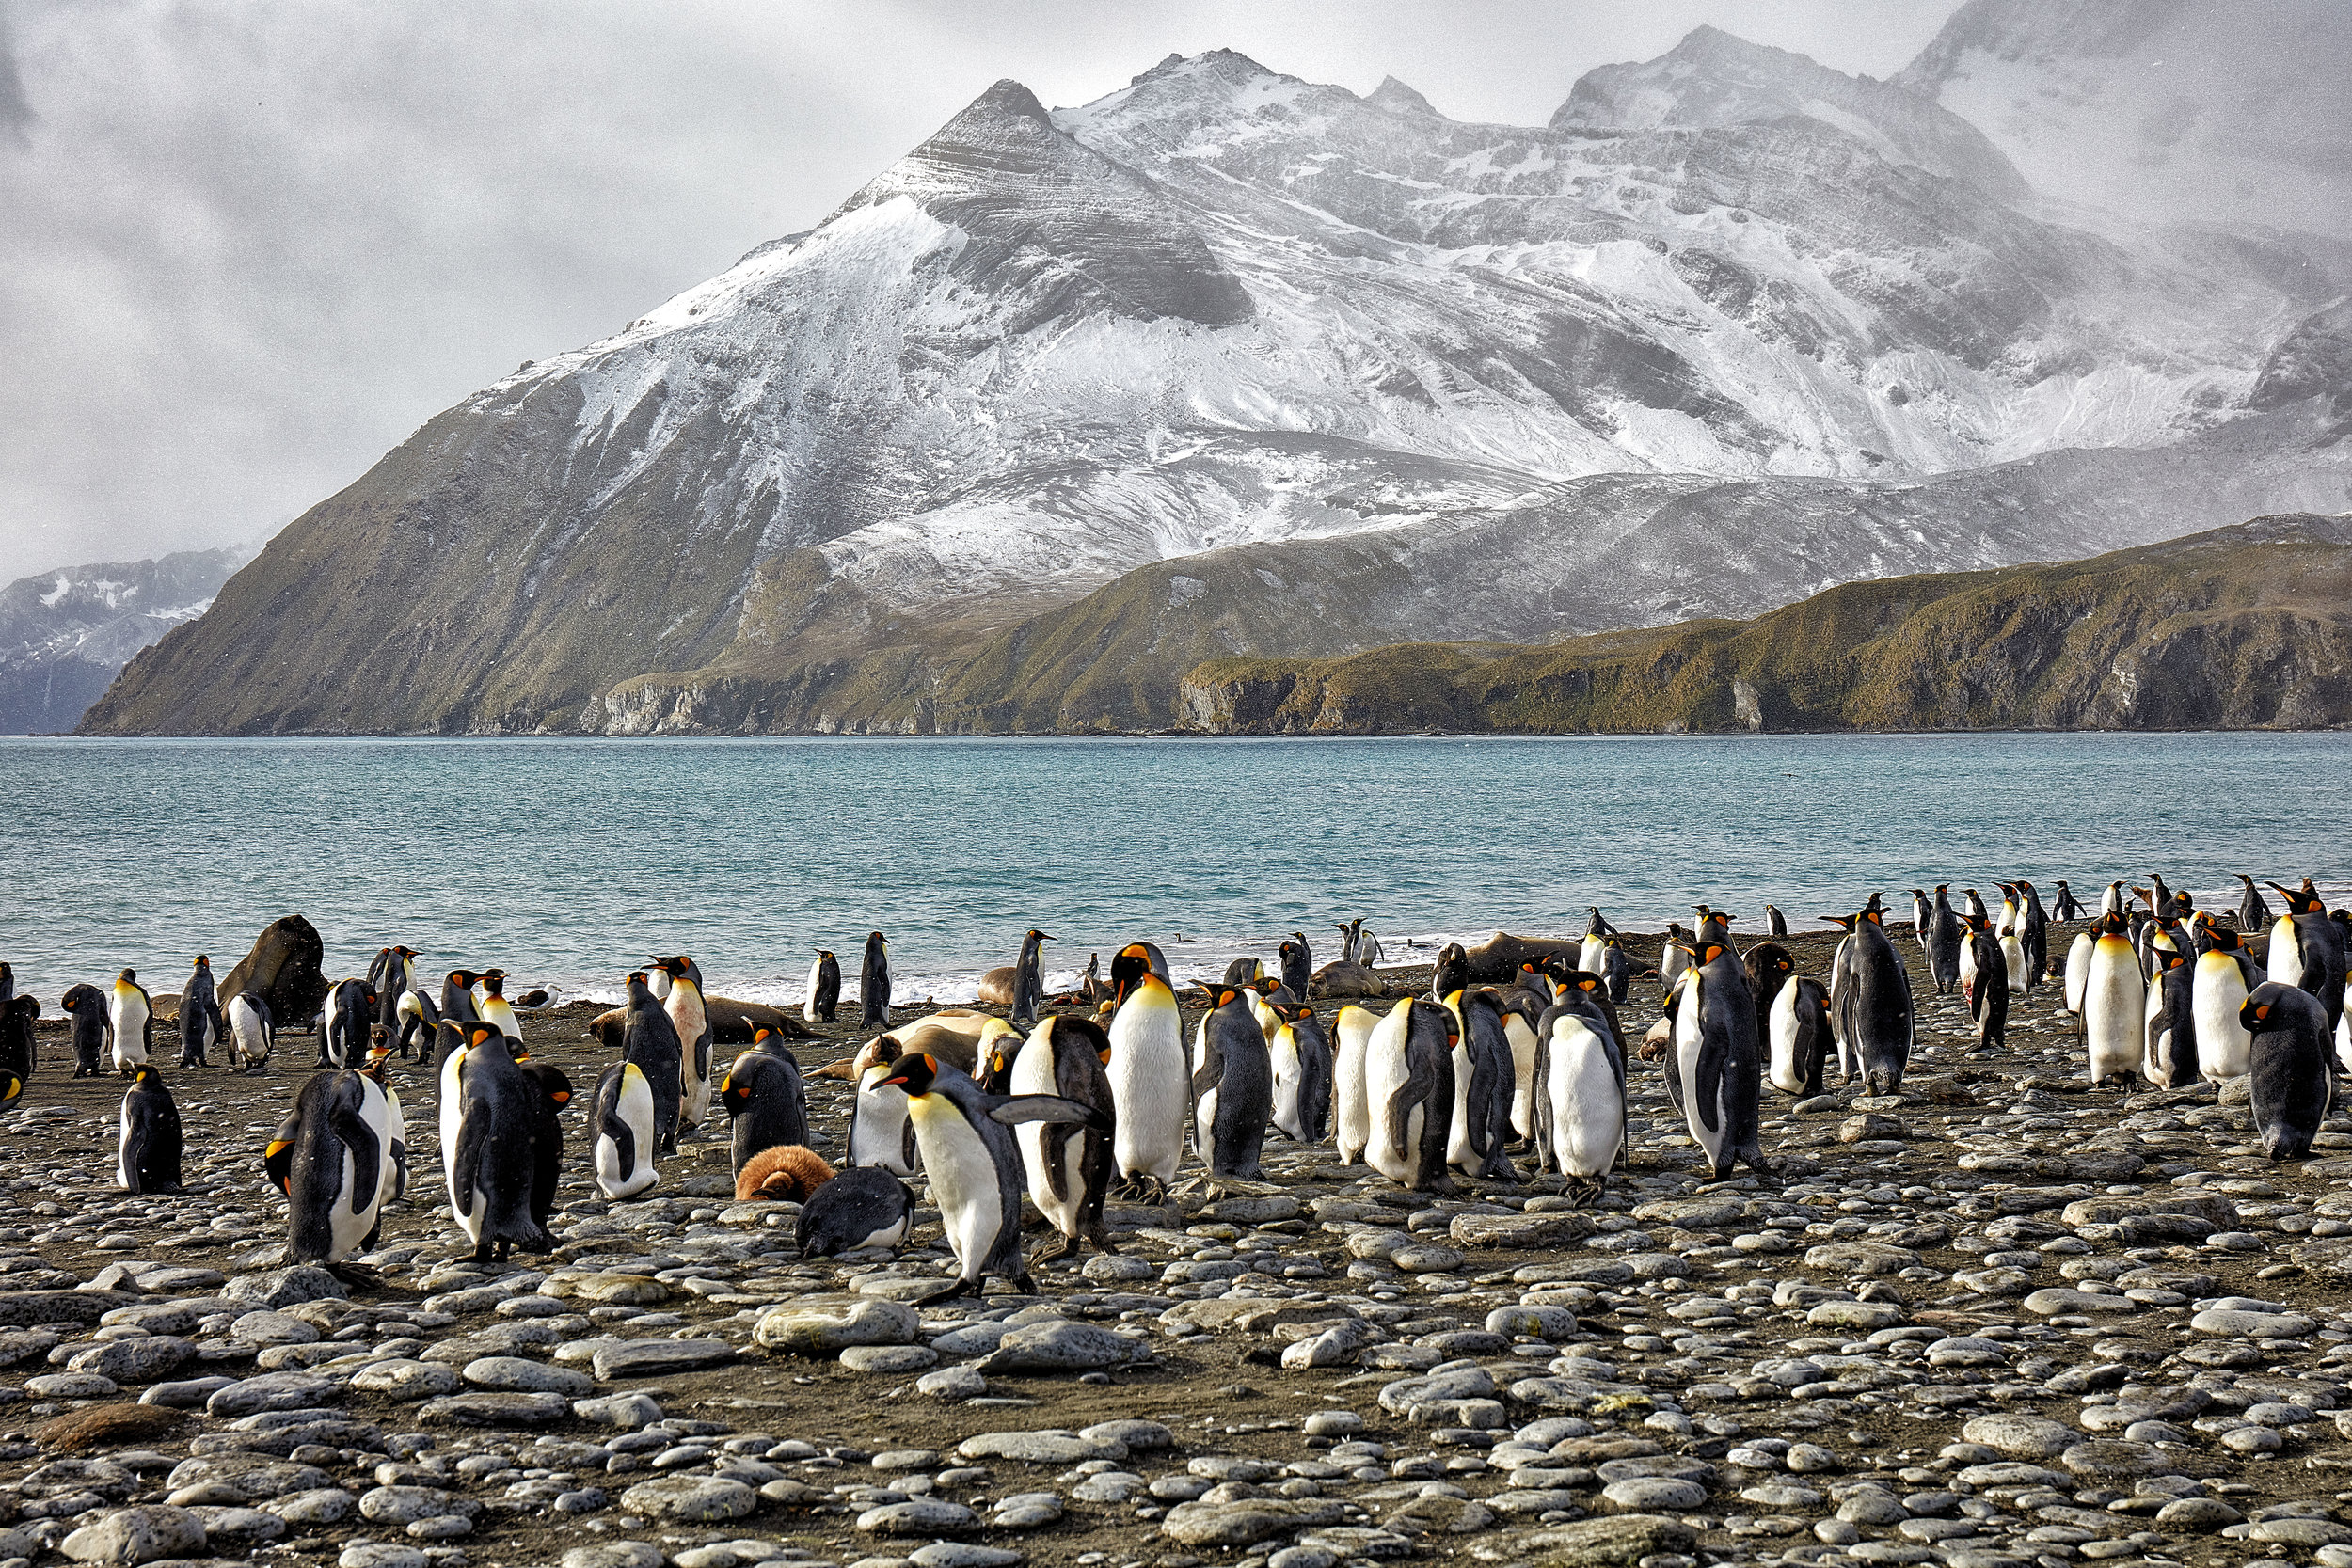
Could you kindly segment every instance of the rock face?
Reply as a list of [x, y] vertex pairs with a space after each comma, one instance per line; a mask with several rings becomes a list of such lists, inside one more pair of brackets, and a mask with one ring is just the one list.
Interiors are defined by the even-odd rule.
[[455, 406], [280, 534], [202, 618], [142, 655], [84, 721], [89, 733], [571, 732], [1086, 729], [1166, 713], [1181, 673], [1212, 655], [1333, 656], [1409, 638], [1538, 640], [1704, 615], [1754, 615], [1852, 578], [2072, 557], [2278, 510], [2352, 504], [2321, 391], [2255, 410], [2247, 401], [2281, 337], [2344, 291], [2345, 256], [2298, 241], [2099, 237], [2042, 217], [1991, 142], [1919, 91], [1903, 92], [1704, 29], [1657, 63], [1597, 71], [1541, 129], [1457, 123], [1394, 83], [1369, 98], [1280, 75], [1230, 52], [1168, 60], [1092, 104], [1048, 113], [1018, 84], [1001, 82], [811, 231], [774, 242], [600, 342], [531, 365]]
[[154, 560], [87, 564], [24, 578], [0, 588], [0, 735], [70, 732], [135, 654], [204, 611], [230, 574], [249, 557], [249, 550], [232, 548], [170, 554]]
[[1177, 713], [1184, 727], [1231, 734], [1363, 733], [1422, 729], [1562, 732], [2016, 728], [2184, 729], [2326, 726], [2352, 722], [2352, 625], [2341, 608], [2352, 582], [2352, 517], [2276, 517], [2067, 565], [1849, 584], [1749, 623], [1706, 623], [1518, 650], [1477, 645], [1407, 644], [1334, 660], [1224, 659], [1203, 662], [1184, 678]]

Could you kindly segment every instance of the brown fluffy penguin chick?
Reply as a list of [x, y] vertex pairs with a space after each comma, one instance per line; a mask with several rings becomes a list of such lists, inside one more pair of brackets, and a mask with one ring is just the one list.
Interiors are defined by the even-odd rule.
[[834, 1171], [822, 1157], [802, 1145], [784, 1145], [763, 1150], [752, 1157], [738, 1175], [736, 1200], [767, 1199], [804, 1203], [817, 1189], [834, 1178]]

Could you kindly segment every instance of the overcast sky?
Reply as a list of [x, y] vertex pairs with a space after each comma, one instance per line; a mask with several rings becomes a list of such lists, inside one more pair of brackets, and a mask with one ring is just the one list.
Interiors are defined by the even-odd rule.
[[1590, 66], [1657, 55], [1703, 21], [1852, 71], [1891, 74], [1931, 37], [1956, 0], [856, 0], [728, 5], [690, 0], [343, 1], [0, 0], [0, 581], [57, 566], [264, 537], [354, 479], [430, 416], [519, 363], [600, 338], [765, 240], [809, 226], [999, 77], [1016, 77], [1055, 106], [1111, 91], [1167, 55], [1232, 47], [1276, 70], [1367, 92], [1392, 72], [1455, 118], [1540, 124]]

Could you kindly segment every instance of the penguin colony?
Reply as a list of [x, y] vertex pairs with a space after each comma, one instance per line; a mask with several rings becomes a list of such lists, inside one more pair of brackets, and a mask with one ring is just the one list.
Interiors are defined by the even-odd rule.
[[[1011, 1020], [949, 1008], [890, 1029], [888, 945], [879, 931], [865, 943], [863, 1018], [883, 1029], [848, 1068], [857, 1084], [841, 1173], [812, 1150], [803, 1075], [779, 1021], [755, 1026], [750, 1048], [722, 1063], [701, 969], [688, 955], [659, 956], [628, 975], [617, 1059], [597, 1078], [588, 1109], [596, 1188], [616, 1200], [656, 1188], [663, 1161], [726, 1117], [739, 1196], [799, 1202], [801, 1242], [827, 1257], [903, 1241], [924, 1177], [960, 1268], [936, 1294], [976, 1293], [992, 1275], [1026, 1286], [1031, 1261], [1114, 1244], [1102, 1217], [1108, 1198], [1165, 1199], [1189, 1152], [1210, 1187], [1256, 1180], [1266, 1138], [1323, 1144], [1419, 1193], [1553, 1175], [1573, 1201], [1591, 1202], [1628, 1159], [1627, 1072], [1650, 1062], [1713, 1177], [1770, 1164], [1758, 1134], [1761, 1094], [1817, 1096], [1836, 1077], [1882, 1096], [1899, 1092], [1917, 1034], [1899, 939], [1918, 942], [1932, 985], [1963, 997], [1980, 1048], [2003, 1044], [2010, 997], [2060, 982], [2093, 1087], [2136, 1079], [2160, 1088], [2245, 1078], [2260, 1145], [2276, 1161], [2307, 1156], [2352, 1064], [2346, 990], [2347, 912], [2327, 911], [2309, 878], [2269, 905], [2250, 878], [2236, 907], [2214, 912], [2153, 876], [2146, 886], [2111, 883], [2060, 960], [2049, 952], [2049, 916], [2030, 882], [1999, 882], [1997, 907], [1971, 888], [1914, 889], [1909, 937], [1889, 932], [1882, 898], [1830, 920], [1844, 931], [1825, 976], [1804, 975], [1780, 941], [1736, 946], [1730, 913], [1699, 904], [1642, 973], [1659, 983], [1660, 1018], [1638, 1041], [1622, 1022], [1635, 976], [1624, 938], [1595, 906], [1578, 942], [1527, 942], [1508, 976], [1480, 984], [1460, 943], [1439, 952], [1431, 992], [1319, 1015], [1310, 997], [1346, 988], [1375, 940], [1351, 921], [1340, 962], [1318, 973], [1303, 932], [1209, 982], [1176, 982], [1154, 943], [1133, 942], [1075, 993], [1043, 994], [1041, 930], [1027, 931], [1003, 980]], [[501, 969], [446, 971], [437, 996], [417, 985], [414, 948], [386, 947], [362, 977], [332, 984], [313, 1027], [318, 1058], [262, 1156], [263, 1173], [289, 1199], [289, 1259], [336, 1264], [377, 1244], [386, 1209], [407, 1190], [409, 1143], [393, 1062], [411, 1061], [435, 1090], [449, 1213], [485, 1260], [550, 1250], [570, 1081], [529, 1057]], [[155, 1007], [128, 968], [109, 987], [68, 990], [74, 1075], [123, 1074], [117, 1183], [133, 1194], [179, 1189], [181, 1119], [154, 1052]], [[222, 1005], [202, 955], [181, 993], [181, 1067], [251, 1070], [270, 1059], [277, 1027], [258, 995]], [[0, 963], [0, 1104], [13, 1104], [36, 1069], [29, 1028], [39, 1010]], [[822, 952], [812, 968], [811, 1016], [838, 1007], [839, 968]], [[1024, 1196], [1055, 1234], [1033, 1259], [1019, 1245]], [[1186, 1039], [1179, 991], [1207, 1004]], [[2058, 908], [2090, 915], [2060, 882]]]

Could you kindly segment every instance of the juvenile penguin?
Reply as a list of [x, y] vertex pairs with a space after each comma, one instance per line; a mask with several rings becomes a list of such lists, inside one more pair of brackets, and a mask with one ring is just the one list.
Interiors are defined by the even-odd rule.
[[1933, 909], [1930, 912], [1927, 939], [1927, 959], [1931, 981], [1937, 994], [1948, 994], [1960, 984], [1963, 939], [1963, 927], [1948, 899], [1948, 884], [1936, 884]]
[[835, 1021], [841, 988], [841, 973], [837, 958], [831, 950], [818, 950], [810, 969], [803, 1012], [803, 1022], [810, 1023], [832, 1023]]
[[624, 1027], [622, 1056], [639, 1069], [653, 1098], [654, 1157], [676, 1153], [682, 1089], [682, 1049], [677, 1029], [648, 986], [645, 972], [632, 972], [626, 979], [628, 1015]]
[[803, 1145], [783, 1145], [761, 1150], [736, 1175], [736, 1201], [778, 1201], [804, 1203], [834, 1179], [836, 1173], [823, 1158]]
[[1104, 1060], [1110, 1048], [1107, 1034], [1091, 1021], [1049, 1015], [1017, 1047], [1009, 1076], [1009, 1093], [1015, 1097], [1055, 1097], [1094, 1110], [1101, 1124], [1031, 1122], [1015, 1128], [1033, 1204], [1062, 1239], [1034, 1255], [1033, 1263], [1073, 1255], [1089, 1240], [1104, 1252], [1117, 1251], [1103, 1218], [1104, 1206], [1115, 1171], [1112, 1130], [1116, 1110]]
[[1968, 930], [1968, 957], [1963, 959], [1963, 992], [1975, 1028], [1979, 1048], [2005, 1048], [2010, 992], [2009, 954], [2010, 943], [1994, 933], [1985, 916], [1968, 916], [1964, 923]]
[[2201, 1077], [2217, 1082], [2251, 1071], [2250, 1037], [2240, 1019], [2247, 998], [2264, 980], [2244, 946], [2242, 934], [2201, 914], [2199, 927], [2207, 945], [2194, 961], [2191, 1003], [2197, 1071]]
[[702, 972], [690, 957], [681, 955], [651, 960], [650, 968], [668, 976], [670, 983], [661, 1002], [680, 1044], [681, 1086], [678, 1117], [680, 1132], [698, 1131], [708, 1118], [711, 1090], [713, 1037], [705, 1002]]
[[116, 1071], [128, 1078], [151, 1058], [153, 1020], [149, 993], [136, 983], [135, 971], [128, 968], [121, 970], [112, 987], [109, 1022], [113, 1039], [113, 1053]]
[[1360, 1164], [1373, 1134], [1367, 1084], [1367, 1047], [1381, 1021], [1378, 1015], [1354, 1004], [1343, 1007], [1332, 1023], [1337, 1041], [1333, 1062], [1333, 1130], [1338, 1156], [1344, 1164]]
[[[103, 1075], [103, 1057], [109, 1029], [106, 996], [95, 987], [83, 982], [69, 989], [60, 999], [59, 1007], [72, 1021], [72, 1042], [75, 1061], [74, 1079]], [[5, 1065], [10, 1075], [21, 1078], [30, 1068], [24, 1063], [10, 1062]]]
[[151, 1062], [141, 1062], [133, 1069], [133, 1081], [121, 1102], [119, 1141], [118, 1184], [130, 1194], [175, 1194], [182, 1191], [183, 1132], [180, 1114], [159, 1069]]
[[862, 1027], [888, 1029], [892, 983], [888, 961], [888, 945], [882, 931], [871, 931], [865, 945], [861, 970], [861, 991]]
[[2149, 980], [2143, 1020], [2142, 1077], [2158, 1088], [2186, 1087], [2200, 1078], [2193, 1001], [2195, 974], [2188, 954], [2175, 950], [2165, 955], [2157, 974]]
[[194, 958], [191, 976], [183, 988], [178, 1020], [181, 1046], [180, 1064], [182, 1068], [209, 1067], [209, 1050], [221, 1043], [225, 1028], [208, 957], [200, 954]]
[[1891, 942], [1884, 936], [1882, 912], [1867, 907], [1853, 918], [1846, 946], [1843, 986], [1832, 988], [1836, 1030], [1851, 1059], [1850, 1071], [1859, 1072], [1874, 1095], [1898, 1094], [1916, 1040], [1916, 1016], [1908, 975]]
[[1333, 1062], [1330, 1039], [1310, 1004], [1278, 1004], [1282, 1021], [1270, 1045], [1274, 1080], [1272, 1119], [1274, 1126], [1295, 1143], [1320, 1144], [1327, 1130], [1333, 1087]]
[[1041, 970], [1042, 945], [1055, 939], [1040, 930], [1031, 927], [1025, 934], [1016, 961], [1012, 999], [1009, 1011], [1009, 1022], [1025, 1030], [1038, 1022], [1044, 994]]
[[625, 1061], [609, 1068], [601, 1077], [596, 1092], [594, 1162], [598, 1188], [612, 1200], [627, 1199], [652, 1187], [659, 1179], [654, 1156], [657, 1138], [655, 1102], [645, 1073], [633, 1062]]
[[1539, 1018], [1535, 1139], [1539, 1166], [1565, 1178], [1568, 1201], [1581, 1207], [1598, 1199], [1624, 1147], [1627, 1125], [1623, 1041], [1597, 1001], [1597, 986], [1589, 975], [1564, 988], [1560, 999]]
[[1481, 1180], [1515, 1182], [1518, 1177], [1505, 1151], [1511, 1138], [1510, 1108], [1515, 1083], [1514, 1065], [1498, 993], [1492, 988], [1481, 987], [1453, 993], [1445, 1004], [1455, 1021], [1456, 1035], [1453, 1052], [1455, 1095], [1449, 1124], [1448, 1163], [1465, 1174]]
[[2083, 991], [2084, 1035], [2090, 1080], [2094, 1087], [2112, 1078], [2127, 1078], [2137, 1071], [2142, 1054], [2142, 1029], [2145, 1007], [2145, 980], [2128, 933], [2128, 923], [2120, 909], [2104, 913], [2093, 926], [2093, 948], [2089, 958]]
[[1159, 1202], [1174, 1179], [1181, 1157], [1191, 1082], [1175, 996], [1166, 978], [1152, 968], [1147, 944], [1135, 943], [1120, 950], [1110, 971], [1116, 1000], [1109, 1034], [1111, 1052], [1107, 1066], [1115, 1107], [1114, 1153], [1119, 1181], [1138, 1191], [1144, 1202]]
[[2301, 1158], [2308, 1154], [2329, 1107], [2333, 1086], [2327, 1019], [2320, 1004], [2300, 988], [2268, 980], [2249, 995], [2242, 1021], [2250, 1035], [2252, 1122], [2265, 1151], [2274, 1162]]
[[375, 999], [360, 979], [345, 978], [331, 989], [318, 1020], [319, 1052], [318, 1068], [336, 1071], [363, 1062], [370, 1040]]
[[1009, 1278], [1025, 1292], [1034, 1289], [1020, 1245], [1021, 1161], [1011, 1129], [1031, 1123], [1079, 1124], [1104, 1131], [1100, 1111], [1053, 1095], [986, 1096], [968, 1076], [927, 1054], [903, 1056], [892, 1063], [883, 1083], [904, 1090], [944, 1230], [960, 1266], [958, 1277], [908, 1304], [916, 1307], [964, 1294], [978, 1294], [987, 1275]]
[[1190, 1091], [1194, 1105], [1195, 1152], [1208, 1164], [1212, 1175], [1255, 1180], [1260, 1174], [1263, 1141], [1271, 1116], [1273, 1093], [1272, 1064], [1264, 1035], [1248, 1004], [1252, 993], [1244, 986], [1222, 984], [1206, 988], [1210, 1007], [1197, 1025], [1191, 1063]]
[[468, 1039], [462, 1064], [456, 1142], [445, 1164], [451, 1212], [474, 1242], [476, 1261], [504, 1261], [516, 1244], [533, 1254], [552, 1251], [558, 1243], [531, 1212], [534, 1175], [532, 1146], [545, 1097], [539, 1085], [516, 1062], [505, 1036], [492, 1023], [478, 1022], [467, 1025]]
[[1365, 1081], [1371, 1136], [1364, 1154], [1369, 1164], [1411, 1192], [1453, 1192], [1446, 1158], [1455, 1091], [1453, 1052], [1458, 1031], [1453, 1013], [1438, 1004], [1411, 997], [1401, 1000], [1377, 1025], [1367, 1042]]
[[286, 1262], [334, 1264], [368, 1245], [379, 1226], [390, 1139], [382, 1093], [368, 1095], [369, 1081], [358, 1070], [332, 1069], [310, 1074], [297, 1090], [293, 1110], [267, 1145], [262, 1163], [268, 1177], [289, 1199]]
[[901, 1177], [914, 1176], [918, 1165], [918, 1148], [903, 1091], [882, 1082], [889, 1075], [889, 1062], [877, 1062], [866, 1067], [860, 1073], [852, 1102], [850, 1125], [847, 1141], [847, 1162], [851, 1168], [873, 1166]]
[[731, 1168], [739, 1176], [753, 1157], [770, 1148], [806, 1145], [808, 1129], [804, 1085], [799, 1063], [775, 1029], [762, 1024], [755, 1031], [754, 1048], [740, 1053], [727, 1069], [719, 1086], [719, 1101], [731, 1121]]
[[1715, 1180], [1725, 1179], [1740, 1159], [1760, 1172], [1766, 1169], [1759, 1139], [1760, 1046], [1755, 1000], [1740, 960], [1727, 944], [1708, 942], [1695, 953], [1670, 1003], [1675, 1030], [1667, 1068], [1672, 1097], [1682, 1111], [1691, 1135], [1706, 1154]]
[[897, 1246], [910, 1230], [915, 1205], [913, 1192], [897, 1176], [876, 1166], [851, 1166], [822, 1185], [807, 1199], [796, 1223], [796, 1241], [803, 1259], [829, 1258], [866, 1248]]

